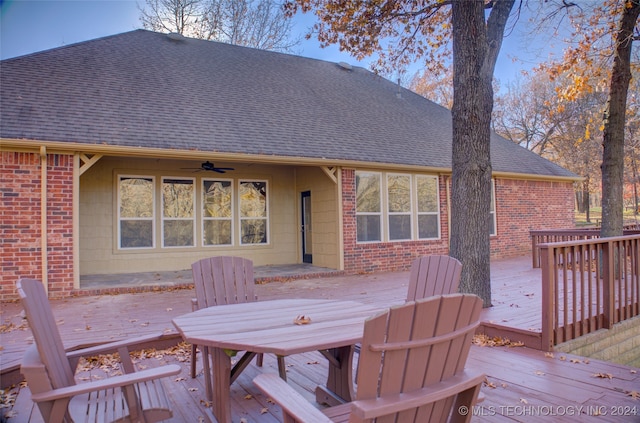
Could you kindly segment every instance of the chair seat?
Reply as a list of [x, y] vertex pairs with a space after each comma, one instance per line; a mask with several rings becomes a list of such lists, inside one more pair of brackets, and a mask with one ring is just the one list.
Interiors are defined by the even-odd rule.
[[[131, 418], [128, 405], [121, 387], [98, 391], [76, 396], [69, 402], [68, 410], [74, 422], [128, 422], [133, 423], [141, 420]], [[139, 408], [143, 410], [145, 417], [144, 421], [161, 421], [171, 418], [170, 404], [163, 386], [159, 380], [152, 380], [136, 384], [135, 389], [140, 402]]]

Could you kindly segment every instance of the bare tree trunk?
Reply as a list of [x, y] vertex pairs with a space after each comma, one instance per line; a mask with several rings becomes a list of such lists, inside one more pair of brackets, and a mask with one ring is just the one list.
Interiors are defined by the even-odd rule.
[[625, 117], [627, 105], [627, 96], [629, 84], [631, 78], [630, 63], [633, 38], [633, 31], [640, 14], [640, 0], [628, 1], [629, 7], [625, 7], [620, 23], [616, 43], [616, 49], [610, 84], [608, 117], [605, 121], [603, 139], [602, 184], [602, 218], [601, 237], [619, 236], [623, 235], [623, 195], [624, 141]]
[[500, 49], [505, 25], [514, 0], [495, 1], [487, 23], [485, 23], [484, 0], [454, 0], [452, 4], [454, 90], [453, 108], [452, 187], [450, 255], [460, 260], [463, 267], [459, 291], [476, 294], [483, 299], [484, 308], [491, 306], [490, 265], [490, 211], [492, 170], [490, 158], [490, 128], [493, 99], [492, 81], [497, 55]]

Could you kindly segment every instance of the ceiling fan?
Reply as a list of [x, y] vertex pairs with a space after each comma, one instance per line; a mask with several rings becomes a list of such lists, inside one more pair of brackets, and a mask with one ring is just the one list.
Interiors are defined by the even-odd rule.
[[200, 164], [202, 165], [198, 168], [182, 168], [182, 170], [193, 170], [194, 172], [205, 171], [210, 171], [220, 173], [224, 173], [227, 171], [234, 170], [234, 168], [215, 167], [214, 164], [209, 161], [207, 161]]

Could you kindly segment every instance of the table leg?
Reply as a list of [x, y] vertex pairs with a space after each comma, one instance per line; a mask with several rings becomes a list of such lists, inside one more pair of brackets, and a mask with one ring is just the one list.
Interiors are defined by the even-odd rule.
[[210, 352], [209, 347], [201, 346], [201, 353], [203, 361], [203, 370], [205, 382], [206, 391], [206, 395], [207, 401], [213, 401], [212, 384], [212, 375], [211, 371], [209, 358], [210, 356]]
[[219, 423], [231, 423], [231, 418], [230, 393], [231, 359], [222, 348], [211, 348], [213, 367], [213, 404], [212, 402], [213, 413]]
[[317, 387], [316, 392], [316, 401], [321, 404], [326, 404], [332, 406], [351, 401], [355, 397], [354, 392], [352, 367], [353, 351], [353, 346], [346, 346], [328, 350], [320, 351], [329, 361], [328, 375], [326, 385]]

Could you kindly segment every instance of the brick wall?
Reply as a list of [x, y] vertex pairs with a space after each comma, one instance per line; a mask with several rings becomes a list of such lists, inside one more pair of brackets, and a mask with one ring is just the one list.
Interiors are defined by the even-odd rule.
[[[531, 243], [528, 231], [534, 229], [574, 227], [573, 184], [569, 182], [530, 181], [497, 179], [495, 182], [497, 235], [491, 238], [491, 254], [493, 258], [511, 257], [530, 253]], [[368, 243], [357, 244], [356, 238], [355, 185], [355, 169], [342, 169], [344, 251], [344, 263], [345, 271], [351, 273], [362, 273], [407, 270], [412, 260], [417, 256], [433, 254], [448, 254], [448, 203], [445, 177], [440, 177], [440, 210], [441, 240]]]
[[[42, 279], [41, 240], [41, 181], [40, 158], [38, 154], [30, 153], [2, 152], [0, 166], [0, 194], [2, 198], [0, 210], [0, 239], [2, 239], [2, 254], [0, 258], [2, 277], [0, 288], [0, 300], [16, 299], [15, 283], [18, 278], [27, 277]], [[59, 297], [68, 296], [73, 288], [73, 206], [72, 195], [73, 173], [73, 157], [68, 155], [48, 155], [47, 160], [47, 228], [48, 280], [50, 297]]]
[[492, 258], [511, 257], [524, 254], [530, 254], [531, 248], [530, 230], [549, 229], [563, 229], [575, 227], [574, 220], [574, 191], [572, 182], [533, 181], [506, 179], [495, 179], [497, 235], [491, 238]]
[[355, 189], [355, 169], [342, 169], [342, 178], [344, 247], [344, 270], [349, 273], [365, 273], [404, 270], [408, 269], [411, 262], [417, 256], [433, 254], [448, 254], [448, 235], [446, 190], [443, 179], [439, 177], [440, 193], [441, 235], [440, 240], [367, 243], [357, 243], [356, 230]]

